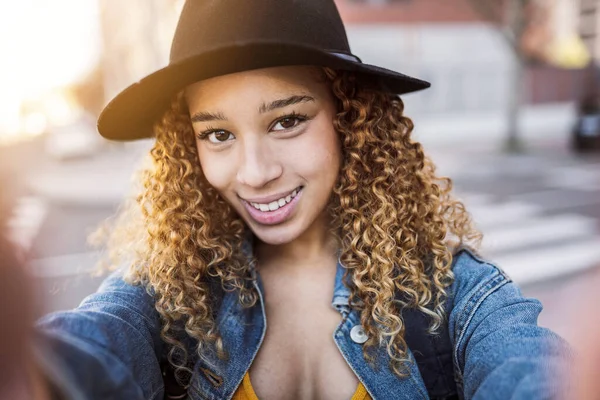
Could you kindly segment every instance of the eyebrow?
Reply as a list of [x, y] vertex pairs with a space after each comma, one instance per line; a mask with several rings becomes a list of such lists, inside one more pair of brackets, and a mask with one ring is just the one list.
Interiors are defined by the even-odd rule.
[[222, 121], [226, 121], [227, 119], [222, 113], [218, 112], [219, 113], [203, 112], [196, 112], [191, 118], [192, 123], [203, 122], [218, 120]]
[[315, 100], [313, 97], [305, 95], [294, 95], [284, 99], [276, 100], [268, 104], [268, 105], [263, 103], [259, 108], [259, 112], [262, 114], [279, 108], [283, 108], [292, 105], [307, 102], [314, 102]]
[[[287, 98], [273, 101], [269, 104], [263, 103], [259, 108], [259, 113], [263, 114], [270, 111], [296, 104], [307, 102], [313, 102], [316, 100], [312, 97], [307, 95], [294, 95]], [[210, 112], [196, 112], [191, 118], [192, 123], [215, 121], [227, 121], [227, 119], [221, 111], [216, 113]]]

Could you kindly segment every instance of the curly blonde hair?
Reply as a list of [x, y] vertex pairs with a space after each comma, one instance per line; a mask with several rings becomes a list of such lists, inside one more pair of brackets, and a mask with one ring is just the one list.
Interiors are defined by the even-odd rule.
[[[406, 308], [418, 309], [430, 318], [430, 332], [434, 334], [445, 320], [444, 304], [453, 276], [451, 269], [453, 254], [459, 246], [477, 247], [481, 239], [462, 203], [451, 196], [451, 179], [436, 177], [434, 164], [425, 156], [421, 145], [411, 139], [412, 121], [403, 115], [404, 105], [399, 97], [369, 89], [361, 78], [351, 73], [324, 69], [324, 75], [337, 102], [338, 112], [333, 122], [342, 143], [342, 164], [329, 208], [351, 292], [351, 301], [360, 313], [361, 322], [369, 338], [363, 347], [365, 360], [374, 362], [372, 351], [381, 345], [386, 345], [391, 370], [399, 376], [405, 376], [408, 358], [402, 310]], [[200, 166], [189, 113], [183, 96], [179, 95], [155, 129], [156, 141], [150, 153], [150, 164], [140, 171], [141, 190], [135, 201], [122, 209], [107, 241], [113, 266], [127, 262], [130, 267], [127, 278], [131, 283], [144, 285], [155, 298], [156, 308], [163, 320], [162, 339], [170, 345], [169, 359], [180, 377], [187, 369], [188, 352], [180, 339], [183, 332], [197, 340], [196, 353], [202, 358], [211, 351], [223, 358], [228, 356], [215, 325], [215, 288], [209, 281], [219, 281], [222, 290], [237, 291], [242, 306], [251, 308], [259, 299], [253, 284], [252, 261], [241, 251], [247, 227], [236, 213], [207, 182]]]

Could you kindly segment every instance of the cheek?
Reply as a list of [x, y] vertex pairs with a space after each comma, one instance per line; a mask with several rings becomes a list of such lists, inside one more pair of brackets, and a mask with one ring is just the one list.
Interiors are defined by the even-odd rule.
[[203, 152], [201, 148], [198, 148], [199, 161], [204, 175], [208, 183], [219, 192], [222, 193], [226, 190], [229, 185], [231, 172], [232, 168], [232, 164], [222, 157], [216, 156], [208, 152]]
[[298, 148], [299, 159], [305, 167], [312, 175], [321, 179], [331, 179], [331, 176], [337, 176], [339, 169], [341, 157], [341, 151], [338, 136], [333, 127], [325, 126], [314, 130], [302, 146]]

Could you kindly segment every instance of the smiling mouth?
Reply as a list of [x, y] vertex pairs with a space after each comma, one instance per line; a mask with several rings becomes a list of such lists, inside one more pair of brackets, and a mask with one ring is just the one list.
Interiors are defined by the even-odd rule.
[[262, 212], [272, 212], [277, 210], [287, 205], [300, 193], [303, 188], [304, 187], [300, 186], [295, 189], [288, 195], [268, 203], [246, 202], [254, 208]]

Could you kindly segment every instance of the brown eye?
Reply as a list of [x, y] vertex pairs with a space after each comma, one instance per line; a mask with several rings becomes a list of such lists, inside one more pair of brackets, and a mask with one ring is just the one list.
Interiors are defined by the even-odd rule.
[[301, 124], [302, 122], [307, 120], [307, 118], [302, 116], [298, 116], [290, 115], [279, 119], [272, 129], [275, 131], [285, 130], [294, 128]]
[[229, 139], [230, 133], [223, 131], [215, 131], [214, 134], [215, 139], [220, 142], [223, 142]]
[[289, 117], [281, 120], [280, 121], [281, 126], [285, 129], [289, 129], [294, 127], [297, 124], [298, 120], [297, 118], [293, 117]]
[[213, 144], [218, 144], [226, 142], [230, 140], [233, 140], [234, 136], [230, 132], [222, 130], [212, 130], [214, 131], [209, 131], [201, 134], [197, 137], [201, 140], [206, 140]]

